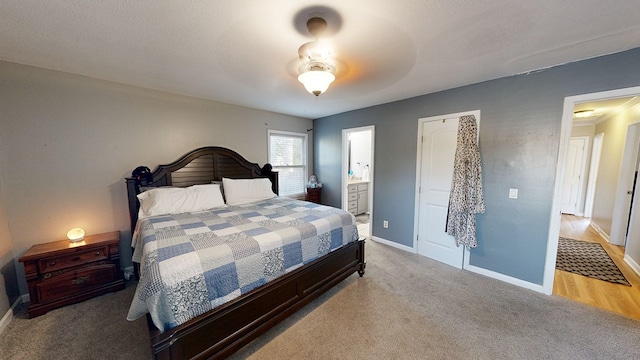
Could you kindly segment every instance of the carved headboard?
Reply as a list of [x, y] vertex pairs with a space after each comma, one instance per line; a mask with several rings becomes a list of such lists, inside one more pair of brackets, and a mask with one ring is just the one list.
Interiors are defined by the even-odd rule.
[[126, 178], [132, 234], [137, 223], [139, 204], [137, 196], [141, 191], [141, 186], [148, 187], [159, 187], [163, 186], [184, 187], [199, 184], [208, 184], [214, 181], [221, 181], [223, 177], [236, 179], [267, 178], [271, 179], [273, 192], [278, 194], [278, 173], [272, 171], [271, 165], [267, 164], [262, 168], [256, 163], [252, 163], [234, 151], [227, 148], [210, 146], [196, 149], [184, 155], [177, 160], [167, 165], [159, 165], [153, 172], [148, 182], [135, 178]]

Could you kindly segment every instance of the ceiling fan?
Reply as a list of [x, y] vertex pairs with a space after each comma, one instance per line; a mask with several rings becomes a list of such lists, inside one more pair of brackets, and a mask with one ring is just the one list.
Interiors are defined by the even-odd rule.
[[335, 59], [332, 58], [333, 50], [328, 42], [323, 37], [327, 28], [327, 23], [324, 18], [315, 16], [309, 19], [306, 24], [308, 32], [315, 40], [304, 44], [298, 49], [298, 53], [301, 63], [298, 69], [299, 72], [298, 81], [302, 83], [307, 91], [313, 95], [318, 96], [326, 91], [330, 85], [335, 79]]

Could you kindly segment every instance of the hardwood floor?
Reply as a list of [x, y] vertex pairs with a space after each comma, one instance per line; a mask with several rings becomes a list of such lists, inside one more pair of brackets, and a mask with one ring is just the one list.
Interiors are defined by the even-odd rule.
[[589, 226], [589, 219], [563, 214], [561, 223], [560, 236], [575, 239], [596, 242], [600, 243], [627, 279], [632, 285], [631, 287], [599, 280], [563, 271], [556, 270], [553, 290], [553, 294], [561, 296], [586, 304], [614, 312], [640, 321], [640, 277], [623, 261], [624, 247], [612, 245], [602, 238], [594, 229]]

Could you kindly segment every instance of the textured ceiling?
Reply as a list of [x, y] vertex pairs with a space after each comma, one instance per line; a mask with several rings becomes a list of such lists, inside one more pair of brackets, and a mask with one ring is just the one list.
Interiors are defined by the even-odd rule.
[[[315, 118], [455, 87], [629, 49], [640, 46], [640, 1], [564, 0], [493, 0], [421, 1], [413, 0], [323, 1], [320, 7], [316, 1], [262, 0], [245, 1], [231, 0], [205, 1], [109, 0], [3, 0], [0, 4], [0, 60], [64, 71], [102, 79], [309, 118]], [[304, 24], [308, 18], [317, 15], [326, 16], [338, 63], [337, 78], [326, 93], [317, 98], [307, 93], [297, 79], [297, 48], [309, 40]]]

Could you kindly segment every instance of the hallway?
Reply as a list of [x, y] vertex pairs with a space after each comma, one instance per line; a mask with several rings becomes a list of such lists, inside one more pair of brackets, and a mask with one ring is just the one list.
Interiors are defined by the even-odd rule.
[[601, 244], [626, 278], [632, 285], [631, 287], [595, 279], [563, 271], [555, 270], [555, 278], [553, 290], [553, 294], [561, 296], [586, 304], [614, 312], [640, 321], [640, 277], [623, 261], [624, 251], [623, 247], [611, 245], [598, 234], [589, 224], [589, 219], [563, 214], [561, 222], [560, 236], [580, 240], [596, 242]]

